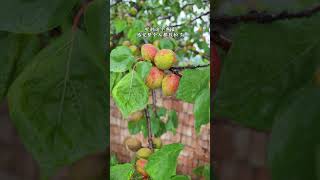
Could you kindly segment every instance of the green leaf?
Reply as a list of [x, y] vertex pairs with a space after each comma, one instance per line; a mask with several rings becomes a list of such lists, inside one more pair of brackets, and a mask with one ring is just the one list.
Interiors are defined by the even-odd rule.
[[192, 179], [188, 176], [182, 175], [177, 175], [172, 177], [171, 176], [171, 180], [190, 180]]
[[127, 25], [127, 22], [125, 20], [117, 19], [115, 21], [114, 19], [114, 24], [116, 31], [116, 33], [120, 33], [121, 32], [125, 29], [126, 29]]
[[181, 100], [191, 103], [194, 103], [195, 100], [199, 94], [203, 89], [207, 88], [210, 80], [210, 73], [209, 68], [201, 68], [203, 69], [199, 69], [187, 70], [183, 71], [183, 75], [180, 81], [176, 97]]
[[148, 88], [137, 73], [135, 71], [131, 71], [131, 72], [124, 76], [117, 84], [114, 88], [112, 92], [112, 95], [115, 102], [120, 110], [122, 114], [125, 118], [130, 114], [136, 111], [141, 110], [145, 108], [147, 104], [149, 95], [148, 90]]
[[173, 42], [171, 41], [173, 40], [167, 39], [161, 39], [159, 45], [160, 49], [169, 49], [174, 50], [175, 46]]
[[320, 38], [313, 35], [320, 31], [320, 27], [317, 22], [320, 20], [320, 16], [315, 16], [311, 18], [289, 21], [278, 22], [266, 25], [259, 24], [251, 24], [241, 25], [234, 35], [232, 47], [223, 61], [224, 63], [218, 86], [214, 103], [214, 114], [220, 117], [225, 117], [236, 121], [246, 126], [252, 127], [260, 130], [264, 129], [267, 130], [271, 128], [273, 123], [276, 111], [286, 95], [291, 93], [304, 86], [313, 78], [313, 74], [320, 58]]
[[119, 164], [118, 160], [115, 154], [112, 154], [110, 158], [110, 166], [114, 166], [118, 164]]
[[150, 176], [152, 179], [159, 180], [167, 180], [169, 179], [176, 174], [177, 159], [180, 153], [184, 146], [183, 145], [178, 143], [173, 143], [175, 144], [171, 144], [163, 146], [162, 148], [155, 152], [148, 158], [148, 162], [145, 168], [147, 172]]
[[203, 177], [205, 177], [205, 180], [210, 180], [210, 165], [202, 165], [204, 166], [200, 166], [194, 169], [193, 168], [193, 173], [198, 176]]
[[10, 113], [14, 124], [17, 129], [22, 141], [27, 149], [39, 163], [41, 171], [41, 175], [45, 178], [52, 176], [60, 168], [73, 163], [86, 155], [105, 150], [107, 143], [108, 136], [107, 127], [104, 117], [108, 117], [108, 100], [105, 98], [108, 94], [106, 72], [102, 70], [108, 68], [98, 66], [96, 58], [88, 50], [90, 49], [87, 37], [80, 30], [75, 34], [67, 33], [57, 39], [50, 45], [42, 50], [28, 66], [21, 73], [9, 89], [8, 98]]
[[88, 31], [88, 36], [92, 43], [93, 44], [98, 48], [98, 52], [101, 53], [101, 58], [104, 59], [106, 55], [105, 50], [107, 46], [106, 44], [107, 40], [107, 28], [108, 24], [107, 20], [108, 18], [107, 7], [107, 3], [103, 0], [96, 0], [92, 2], [91, 2], [85, 12], [84, 19], [86, 27], [87, 33]]
[[142, 32], [144, 29], [144, 25], [143, 21], [139, 20], [135, 20], [133, 23], [132, 27], [130, 27], [130, 29], [128, 33], [128, 37], [130, 41], [134, 44], [136, 44], [140, 41], [139, 40], [137, 36], [138, 32]]
[[146, 119], [144, 118], [142, 119], [141, 119], [137, 121], [128, 121], [128, 130], [131, 135], [133, 135], [137, 134], [145, 128], [146, 128]]
[[120, 81], [123, 75], [122, 73], [111, 72], [110, 75], [111, 73], [110, 78], [110, 92], [112, 92], [113, 87]]
[[162, 107], [158, 107], [157, 109], [157, 113], [159, 117], [165, 116], [167, 112], [167, 109], [166, 109]]
[[18, 34], [20, 35], [6, 33], [2, 32], [0, 35], [0, 65], [1, 63], [0, 70], [0, 103], [6, 95], [9, 88], [11, 84], [22, 71], [26, 65], [30, 62], [35, 54], [39, 51], [40, 47], [39, 40], [36, 36], [30, 35], [26, 35]]
[[178, 119], [177, 114], [175, 110], [170, 110], [168, 113], [168, 119], [165, 125], [167, 131], [169, 131], [173, 132], [174, 136], [176, 133], [176, 129], [178, 126]]
[[35, 33], [44, 32], [49, 30], [60, 25], [71, 11], [74, 6], [78, 1], [76, 0], [67, 0], [69, 1], [61, 0], [52, 0], [48, 1], [42, 0], [23, 0], [25, 1], [17, 0], [2, 0], [0, 8], [0, 30], [18, 33]]
[[110, 58], [110, 71], [113, 72], [124, 72], [128, 70], [135, 61], [134, 57], [131, 52], [131, 51], [128, 47], [124, 46], [120, 46], [111, 51]]
[[316, 179], [317, 174], [315, 166], [316, 166], [316, 153], [317, 147], [320, 143], [320, 135], [319, 131], [320, 123], [319, 119], [320, 115], [319, 107], [320, 107], [320, 88], [304, 88], [290, 95], [282, 105], [277, 114], [275, 122], [273, 126], [268, 149], [268, 163], [271, 169], [273, 180], [293, 179], [296, 180]]
[[123, 164], [112, 166], [111, 165], [110, 176], [110, 180], [130, 180], [131, 177], [134, 173], [134, 168], [132, 164], [128, 163], [124, 164]]
[[14, 70], [14, 57], [13, 57], [16, 52], [12, 46], [13, 42], [13, 37], [6, 33], [1, 33], [0, 40], [0, 64], [1, 62], [0, 71], [0, 103], [6, 95], [7, 93], [7, 91], [10, 85], [10, 82], [11, 74]]
[[141, 79], [145, 81], [145, 80], [149, 73], [152, 66], [153, 65], [149, 62], [143, 61], [141, 61], [137, 63], [136, 62], [135, 69], [138, 75], [139, 74], [141, 78]]
[[202, 91], [196, 99], [195, 102], [194, 106], [195, 126], [196, 132], [199, 133], [200, 131], [201, 125], [205, 125], [205, 124], [209, 123], [210, 117], [210, 92], [209, 88], [207, 88]]

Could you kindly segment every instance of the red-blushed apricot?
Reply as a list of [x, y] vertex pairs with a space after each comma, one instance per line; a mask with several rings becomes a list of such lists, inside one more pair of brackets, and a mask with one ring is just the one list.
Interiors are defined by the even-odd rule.
[[172, 50], [168, 49], [161, 49], [163, 50], [159, 50], [155, 56], [154, 61], [155, 65], [160, 69], [162, 70], [166, 70], [170, 68], [177, 62], [175, 53]]
[[149, 74], [146, 79], [146, 84], [150, 89], [154, 89], [159, 88], [161, 87], [163, 78], [164, 76], [164, 72], [155, 67], [152, 67], [149, 73]]
[[174, 94], [177, 90], [179, 85], [180, 77], [174, 74], [170, 74], [165, 76], [162, 82], [162, 94], [165, 96], [170, 96]]
[[149, 61], [151, 61], [151, 63], [154, 59], [155, 55], [156, 55], [158, 50], [157, 49], [156, 47], [151, 44], [144, 44], [141, 48], [141, 54], [143, 59]]

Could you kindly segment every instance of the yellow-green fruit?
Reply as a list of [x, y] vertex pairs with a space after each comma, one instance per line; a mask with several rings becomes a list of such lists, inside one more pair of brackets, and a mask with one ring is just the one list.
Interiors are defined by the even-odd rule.
[[131, 7], [129, 11], [132, 16], [135, 16], [137, 13], [137, 9], [133, 7]]
[[150, 71], [146, 79], [146, 84], [150, 89], [154, 89], [159, 88], [161, 87], [163, 78], [164, 76], [164, 72], [155, 67], [152, 67], [150, 70]]
[[155, 40], [153, 43], [153, 45], [157, 48], [159, 48], [160, 42], [159, 40]]
[[148, 148], [142, 148], [138, 150], [136, 154], [139, 159], [148, 159], [148, 158], [152, 153], [152, 151]]
[[136, 162], [136, 169], [138, 173], [139, 173], [144, 177], [148, 177], [148, 175], [145, 169], [145, 167], [148, 162], [147, 160], [143, 159], [138, 159]]
[[130, 150], [134, 152], [138, 151], [142, 146], [141, 141], [136, 138], [132, 137], [130, 137], [125, 140], [125, 144], [128, 148]]
[[157, 53], [157, 49], [154, 45], [150, 44], [144, 44], [141, 48], [141, 54], [143, 59], [149, 61], [153, 61]]
[[137, 121], [143, 118], [144, 114], [142, 111], [137, 111], [135, 112], [130, 114], [128, 118], [129, 121]]
[[133, 45], [129, 46], [130, 51], [131, 49], [132, 54], [136, 55], [138, 51], [138, 50], [137, 46]]
[[166, 70], [172, 67], [172, 65], [176, 63], [177, 62], [175, 53], [172, 50], [168, 49], [163, 49], [158, 51], [154, 59], [154, 62], [157, 67], [162, 70]]
[[203, 32], [203, 28], [201, 27], [199, 27], [198, 32], [201, 33]]
[[179, 84], [180, 77], [174, 74], [169, 74], [171, 75], [166, 75], [163, 80], [162, 83], [162, 94], [165, 96], [169, 96], [173, 95], [177, 91]]
[[159, 149], [162, 147], [162, 142], [160, 138], [153, 138], [152, 140], [153, 146], [154, 148]]
[[130, 42], [128, 41], [123, 41], [122, 45], [124, 46], [128, 46], [129, 47], [130, 46]]

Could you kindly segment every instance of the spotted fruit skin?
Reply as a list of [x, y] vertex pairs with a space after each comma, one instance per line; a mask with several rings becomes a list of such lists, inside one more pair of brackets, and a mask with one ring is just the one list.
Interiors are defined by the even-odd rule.
[[160, 149], [162, 146], [162, 142], [160, 138], [152, 138], [153, 147], [156, 149]]
[[136, 138], [132, 137], [130, 137], [126, 139], [125, 142], [125, 143], [129, 150], [130, 150], [134, 152], [138, 151], [142, 146], [141, 141]]
[[138, 173], [139, 173], [144, 177], [148, 177], [148, 175], [145, 169], [145, 167], [148, 162], [147, 160], [143, 159], [138, 159], [136, 162], [136, 169]]
[[146, 85], [151, 89], [153, 89], [160, 88], [162, 84], [162, 81], [164, 77], [164, 72], [155, 67], [152, 67], [150, 70], [149, 74], [146, 79]]
[[154, 62], [157, 67], [162, 70], [166, 70], [170, 68], [175, 64], [177, 63], [176, 55], [175, 54], [172, 50], [168, 49], [163, 49], [158, 51], [154, 59]]
[[170, 74], [165, 76], [162, 82], [162, 94], [165, 96], [170, 96], [174, 95], [177, 90], [179, 85], [180, 77], [174, 74]]
[[150, 44], [144, 44], [141, 48], [141, 53], [142, 57], [144, 60], [152, 62], [154, 59], [155, 55], [156, 55], [158, 50], [157, 49], [154, 45]]

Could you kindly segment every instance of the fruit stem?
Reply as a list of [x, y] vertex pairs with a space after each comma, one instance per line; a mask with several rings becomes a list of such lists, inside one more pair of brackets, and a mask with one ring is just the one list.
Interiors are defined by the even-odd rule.
[[159, 117], [158, 116], [156, 109], [156, 94], [155, 90], [152, 90], [151, 93], [152, 93], [152, 97], [153, 111], [155, 115], [155, 117]]
[[148, 107], [147, 107], [144, 109], [147, 123], [148, 133], [148, 148], [152, 150], [153, 150], [152, 139], [152, 132], [151, 127], [150, 116], [148, 111]]

